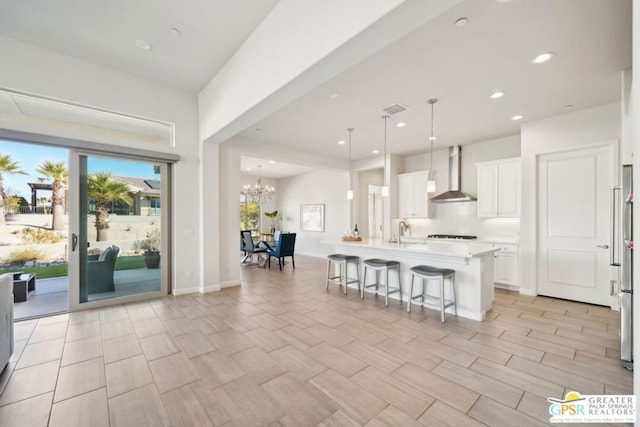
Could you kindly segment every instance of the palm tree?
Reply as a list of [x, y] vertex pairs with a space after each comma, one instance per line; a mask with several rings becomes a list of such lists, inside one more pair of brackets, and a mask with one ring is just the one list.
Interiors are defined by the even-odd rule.
[[64, 230], [64, 208], [63, 204], [64, 196], [64, 187], [68, 182], [69, 173], [63, 162], [54, 163], [48, 160], [45, 160], [37, 167], [36, 171], [51, 181], [52, 197], [51, 195], [52, 211], [53, 216], [52, 221], [52, 230]]
[[47, 214], [47, 204], [48, 200], [47, 197], [38, 197], [36, 200], [36, 202], [42, 206], [42, 210], [43, 214]]
[[88, 194], [90, 199], [95, 200], [96, 204], [95, 225], [97, 232], [97, 241], [108, 241], [109, 215], [107, 206], [109, 202], [119, 202], [129, 206], [134, 202], [129, 192], [129, 188], [126, 184], [112, 178], [109, 172], [99, 172], [88, 176]]
[[5, 194], [4, 189], [3, 174], [22, 174], [26, 175], [26, 172], [22, 171], [20, 168], [19, 162], [13, 160], [10, 155], [2, 155], [0, 152], [0, 225], [6, 225], [5, 215], [4, 200]]

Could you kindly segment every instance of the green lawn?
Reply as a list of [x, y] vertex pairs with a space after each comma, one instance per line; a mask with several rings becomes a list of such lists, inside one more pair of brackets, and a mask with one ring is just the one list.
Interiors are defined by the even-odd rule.
[[115, 270], [125, 270], [132, 269], [145, 268], [144, 259], [144, 255], [136, 255], [130, 256], [118, 257], [115, 266]]
[[[68, 264], [60, 264], [44, 267], [32, 267], [22, 268], [0, 269], [0, 275], [6, 273], [17, 271], [28, 273], [29, 272], [36, 272], [39, 279], [66, 276], [68, 275]], [[115, 266], [115, 270], [123, 270], [145, 268], [143, 257], [143, 255], [133, 255], [135, 256], [118, 257]]]

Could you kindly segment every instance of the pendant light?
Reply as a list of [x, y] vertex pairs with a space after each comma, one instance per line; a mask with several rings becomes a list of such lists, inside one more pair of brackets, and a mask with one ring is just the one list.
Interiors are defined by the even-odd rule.
[[387, 143], [387, 120], [390, 116], [388, 115], [383, 116], [384, 122], [384, 134], [383, 157], [383, 185], [381, 191], [382, 197], [389, 197], [389, 188], [387, 184], [386, 164], [387, 162], [387, 149], [386, 151]]
[[352, 187], [352, 177], [351, 156], [351, 152], [352, 136], [353, 128], [348, 128], [347, 130], [349, 133], [349, 141], [348, 154], [349, 176], [349, 189], [347, 190], [347, 194], [346, 196], [348, 200], [352, 200], [354, 197], [354, 193]]
[[438, 99], [434, 98], [427, 101], [431, 106], [431, 131], [429, 139], [430, 141], [430, 163], [428, 171], [427, 180], [427, 192], [432, 193], [436, 191], [436, 182], [433, 178], [433, 149], [434, 141], [436, 138], [434, 135], [434, 104], [438, 102]]

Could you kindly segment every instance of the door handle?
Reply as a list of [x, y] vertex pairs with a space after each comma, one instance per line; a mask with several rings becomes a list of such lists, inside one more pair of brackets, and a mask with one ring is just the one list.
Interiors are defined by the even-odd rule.
[[72, 235], [72, 251], [75, 251], [78, 243], [78, 237], [74, 232]]
[[609, 247], [609, 245], [605, 244], [601, 245], [596, 245], [596, 247], [604, 249], [608, 249]]

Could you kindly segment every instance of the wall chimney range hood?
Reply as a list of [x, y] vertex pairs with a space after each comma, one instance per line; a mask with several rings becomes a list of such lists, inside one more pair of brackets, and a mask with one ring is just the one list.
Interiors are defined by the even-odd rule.
[[449, 190], [430, 199], [433, 203], [464, 202], [477, 200], [474, 197], [460, 190], [461, 174], [461, 148], [458, 144], [453, 146], [449, 147]]

